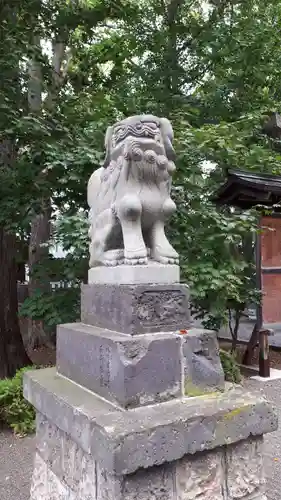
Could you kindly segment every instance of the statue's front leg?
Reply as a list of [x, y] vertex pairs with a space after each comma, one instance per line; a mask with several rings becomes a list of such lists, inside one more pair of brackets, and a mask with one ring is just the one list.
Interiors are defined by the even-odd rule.
[[143, 238], [141, 223], [142, 206], [138, 196], [134, 194], [127, 194], [117, 203], [115, 209], [121, 225], [124, 245], [124, 258], [126, 264], [147, 264], [147, 250]]
[[161, 212], [158, 219], [154, 223], [151, 229], [150, 239], [151, 241], [151, 255], [152, 259], [165, 264], [178, 264], [179, 260], [179, 255], [173, 247], [168, 240], [166, 236], [164, 227], [166, 219], [176, 210], [176, 206], [174, 202], [169, 197], [163, 205]]

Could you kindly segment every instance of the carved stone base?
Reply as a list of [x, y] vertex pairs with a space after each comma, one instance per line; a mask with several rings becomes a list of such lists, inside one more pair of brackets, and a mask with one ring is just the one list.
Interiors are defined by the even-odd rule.
[[86, 324], [96, 326], [130, 335], [168, 331], [174, 332], [181, 329], [187, 329], [190, 325], [190, 317], [188, 297], [188, 287], [182, 284], [166, 285], [116, 285], [95, 284], [91, 285], [82, 285], [81, 302], [81, 321]]
[[37, 446], [30, 500], [152, 500], [230, 500], [265, 500], [262, 460], [262, 435], [277, 428], [277, 417], [271, 407], [260, 397], [246, 393], [241, 389], [231, 390], [221, 395], [177, 400], [132, 410], [122, 411], [71, 382], [56, 375], [54, 368], [29, 373], [25, 375], [24, 386], [25, 397], [37, 408]]

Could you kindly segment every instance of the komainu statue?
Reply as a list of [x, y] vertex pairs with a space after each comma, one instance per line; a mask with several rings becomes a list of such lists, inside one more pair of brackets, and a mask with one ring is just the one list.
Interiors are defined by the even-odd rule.
[[147, 264], [149, 259], [155, 261], [166, 264], [173, 264], [178, 263], [178, 255], [167, 239], [164, 229], [165, 221], [177, 208], [170, 196], [171, 186], [171, 176], [176, 167], [174, 163], [175, 153], [172, 145], [173, 131], [170, 122], [166, 119], [148, 115], [129, 117], [108, 128], [105, 139], [106, 155], [104, 165], [92, 174], [88, 184], [88, 202], [90, 209], [90, 267], [105, 265], [113, 266], [121, 264]]

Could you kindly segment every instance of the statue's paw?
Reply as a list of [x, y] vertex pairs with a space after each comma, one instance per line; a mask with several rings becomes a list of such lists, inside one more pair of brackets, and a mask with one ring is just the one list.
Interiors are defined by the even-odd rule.
[[143, 257], [144, 258], [125, 258], [124, 263], [128, 265], [144, 265], [148, 263], [148, 259]]
[[109, 250], [104, 253], [103, 256], [102, 264], [105, 266], [112, 266], [112, 267], [123, 264], [124, 262], [124, 253], [122, 249], [117, 249], [119, 250]]
[[169, 258], [169, 264], [179, 265], [179, 258]]
[[130, 265], [134, 265], [147, 264], [148, 262], [147, 251], [145, 247], [144, 249], [140, 249], [132, 251], [125, 251], [125, 258], [124, 260], [125, 264]]
[[124, 259], [112, 259], [108, 260], [103, 260], [102, 263], [104, 266], [109, 267], [113, 267], [124, 264]]
[[175, 252], [172, 248], [172, 251], [163, 252], [157, 251], [153, 252], [152, 257], [155, 261], [159, 262], [166, 265], [167, 264], [178, 265], [179, 263], [179, 256], [176, 251]]
[[163, 264], [170, 264], [177, 265], [179, 264], [179, 260], [178, 258], [174, 258], [162, 256], [158, 256], [157, 261]]
[[142, 258], [138, 259], [138, 264], [140, 264], [144, 265], [148, 263], [148, 258], [146, 257], [147, 258]]

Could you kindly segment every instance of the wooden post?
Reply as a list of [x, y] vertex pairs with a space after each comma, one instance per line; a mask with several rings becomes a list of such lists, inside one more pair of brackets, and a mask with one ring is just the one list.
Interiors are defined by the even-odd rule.
[[268, 329], [261, 329], [259, 332], [259, 375], [262, 377], [266, 378], [270, 377], [270, 367], [269, 346], [269, 341], [268, 337], [273, 334], [273, 331]]
[[[254, 350], [257, 345], [259, 337], [259, 333], [262, 327], [263, 320], [262, 303], [262, 298], [260, 304], [257, 304], [256, 311], [256, 323], [254, 327], [246, 349], [244, 354], [242, 363], [249, 366], [252, 365], [252, 359], [254, 354]], [[261, 260], [262, 256], [261, 241], [261, 217], [260, 215], [256, 234], [255, 249], [256, 275], [256, 286], [258, 290], [262, 291], [262, 275]]]

